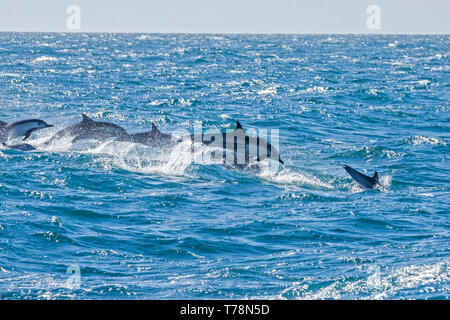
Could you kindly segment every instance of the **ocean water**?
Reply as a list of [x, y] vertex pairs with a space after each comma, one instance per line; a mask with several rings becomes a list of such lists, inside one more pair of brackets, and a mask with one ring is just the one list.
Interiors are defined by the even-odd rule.
[[[449, 238], [450, 182], [450, 40], [449, 36], [312, 35], [90, 34], [0, 33], [0, 120], [7, 122], [39, 117], [56, 126], [33, 134], [28, 142], [38, 148], [32, 153], [0, 148], [0, 297], [6, 299], [448, 299], [450, 271]], [[202, 121], [204, 128], [233, 129], [238, 119], [246, 129], [279, 129], [279, 151], [285, 164], [276, 170], [266, 160], [260, 172], [232, 170], [213, 162], [193, 160], [190, 146], [184, 142], [164, 150], [108, 140], [71, 144], [64, 142], [45, 148], [41, 144], [56, 131], [79, 121], [83, 112], [96, 120], [113, 122], [132, 132], [150, 130], [152, 121], [164, 132], [182, 135], [192, 131], [196, 121]], [[368, 174], [379, 171], [382, 187], [372, 190], [361, 190], [341, 167], [344, 163]]]

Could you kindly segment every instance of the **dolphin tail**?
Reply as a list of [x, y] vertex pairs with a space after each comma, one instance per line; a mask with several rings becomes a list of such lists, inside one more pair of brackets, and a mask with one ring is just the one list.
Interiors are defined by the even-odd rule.
[[343, 166], [345, 170], [358, 184], [364, 188], [371, 189], [373, 189], [379, 182], [378, 172], [374, 172], [376, 173], [371, 177], [364, 174], [346, 165]]

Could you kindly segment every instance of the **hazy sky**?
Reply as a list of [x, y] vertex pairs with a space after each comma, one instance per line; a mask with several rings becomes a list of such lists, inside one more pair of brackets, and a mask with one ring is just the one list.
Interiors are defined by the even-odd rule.
[[[0, 0], [0, 31], [48, 31], [115, 32], [196, 32], [219, 33], [441, 33], [450, 34], [450, 0], [283, 0], [164, 0], [158, 1], [146, 0]], [[67, 12], [68, 5], [77, 5], [80, 10], [80, 28], [69, 30], [66, 22], [70, 16]], [[378, 29], [369, 29], [366, 23], [370, 15], [366, 11], [370, 5], [376, 5], [380, 10]]]

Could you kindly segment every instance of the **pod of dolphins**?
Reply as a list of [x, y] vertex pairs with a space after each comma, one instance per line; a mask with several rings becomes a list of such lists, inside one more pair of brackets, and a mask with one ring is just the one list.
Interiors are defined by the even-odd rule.
[[[129, 133], [123, 128], [113, 123], [93, 120], [83, 113], [82, 118], [80, 122], [56, 132], [52, 137], [42, 145], [46, 146], [50, 145], [61, 139], [70, 139], [71, 143], [88, 139], [102, 140], [110, 138], [114, 138], [118, 141], [137, 143], [152, 147], [162, 147], [174, 145], [186, 139], [189, 139], [194, 142], [200, 142], [206, 145], [213, 145], [229, 149], [236, 152], [236, 148], [235, 143], [226, 143], [230, 139], [240, 138], [248, 145], [252, 146], [258, 149], [258, 155], [256, 161], [260, 161], [264, 159], [275, 159], [282, 164], [284, 164], [277, 150], [261, 137], [246, 134], [241, 124], [237, 121], [236, 129], [231, 136], [226, 133], [206, 134], [197, 135], [193, 134], [183, 139], [178, 139], [170, 135], [163, 133], [152, 123], [152, 130], [139, 133]], [[0, 121], [0, 141], [5, 147], [23, 151], [28, 151], [36, 149], [32, 145], [22, 142], [28, 139], [33, 132], [54, 126], [39, 119], [28, 119], [11, 123], [7, 123]], [[371, 177], [364, 174], [344, 164], [345, 171], [364, 189], [372, 189], [380, 184], [377, 172]], [[245, 164], [234, 166], [243, 169], [248, 165], [248, 159], [245, 159]], [[10, 141], [21, 139], [22, 143], [14, 144], [10, 144]], [[264, 146], [263, 153], [259, 150]]]

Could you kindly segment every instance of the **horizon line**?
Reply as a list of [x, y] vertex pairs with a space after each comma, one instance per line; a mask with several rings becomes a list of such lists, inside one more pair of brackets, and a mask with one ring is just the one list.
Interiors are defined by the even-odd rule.
[[445, 35], [450, 36], [450, 33], [425, 33], [401, 33], [389, 32], [385, 33], [381, 32], [369, 32], [365, 33], [349, 32], [330, 33], [326, 32], [307, 32], [303, 33], [291, 32], [271, 32], [267, 33], [259, 32], [194, 32], [190, 31], [182, 32], [152, 31], [82, 31], [74, 31], [70, 30], [66, 31], [36, 31], [0, 30], [0, 33], [47, 33], [70, 34], [187, 34], [210, 35], [406, 35]]

